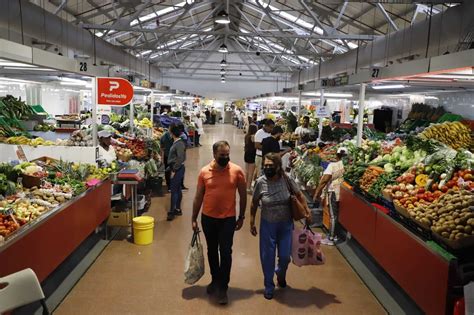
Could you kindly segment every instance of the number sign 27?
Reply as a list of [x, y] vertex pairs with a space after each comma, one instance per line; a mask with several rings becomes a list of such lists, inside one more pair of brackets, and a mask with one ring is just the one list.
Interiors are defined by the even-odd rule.
[[376, 68], [374, 68], [373, 70], [372, 68], [372, 72], [371, 77], [374, 78], [378, 78], [380, 73], [380, 69]]

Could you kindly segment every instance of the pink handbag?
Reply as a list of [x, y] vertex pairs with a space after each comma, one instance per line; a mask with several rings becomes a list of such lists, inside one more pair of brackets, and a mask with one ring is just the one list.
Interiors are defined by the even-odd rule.
[[325, 257], [321, 249], [321, 241], [322, 237], [320, 233], [316, 233], [311, 230], [309, 226], [306, 226], [302, 229], [294, 228], [292, 235], [292, 260], [295, 265], [300, 267], [306, 265], [320, 265], [325, 263]]

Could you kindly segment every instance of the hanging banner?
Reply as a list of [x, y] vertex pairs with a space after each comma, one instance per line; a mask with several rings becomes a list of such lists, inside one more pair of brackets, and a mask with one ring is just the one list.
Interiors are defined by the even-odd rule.
[[122, 78], [114, 78], [102, 77], [97, 79], [97, 105], [102, 106], [104, 105], [109, 106], [126, 106], [132, 101], [134, 94], [133, 86], [126, 80]]

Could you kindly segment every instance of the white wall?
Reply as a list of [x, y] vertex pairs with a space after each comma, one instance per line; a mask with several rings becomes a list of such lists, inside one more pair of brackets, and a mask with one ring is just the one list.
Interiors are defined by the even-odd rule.
[[[254, 80], [250, 81], [233, 81], [229, 78], [225, 84], [221, 83], [218, 75], [216, 74], [216, 80], [209, 80], [192, 78], [188, 79], [178, 78], [163, 78], [163, 84], [168, 85], [178, 90], [182, 90], [196, 94], [202, 95], [208, 98], [212, 98], [228, 100], [255, 96], [260, 94], [267, 93], [277, 92], [277, 81], [271, 82], [267, 81], [259, 82]], [[280, 81], [278, 87], [281, 91], [283, 87]]]
[[[57, 115], [74, 113], [78, 113], [81, 107], [80, 102], [80, 95], [79, 91], [75, 92], [66, 90], [66, 89], [58, 87], [53, 87], [43, 86], [41, 93], [41, 104], [47, 113], [53, 116]], [[74, 110], [76, 102], [77, 104], [77, 111]]]
[[26, 101], [26, 92], [25, 85], [23, 84], [14, 85], [8, 84], [2, 84], [2, 82], [0, 82], [0, 97], [6, 96], [7, 95], [11, 95], [17, 98], [21, 97], [22, 101]]
[[467, 119], [474, 120], [474, 92], [465, 92], [463, 93], [459, 92], [454, 93], [441, 93], [437, 94], [438, 100], [429, 98], [430, 99], [426, 99], [426, 103], [433, 106], [439, 105], [444, 107], [445, 110], [462, 116]]

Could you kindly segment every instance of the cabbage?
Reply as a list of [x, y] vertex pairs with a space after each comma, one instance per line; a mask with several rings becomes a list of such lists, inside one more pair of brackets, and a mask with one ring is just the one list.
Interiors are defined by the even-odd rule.
[[391, 157], [389, 154], [385, 154], [382, 159], [384, 160], [382, 161], [390, 161]]
[[385, 172], [389, 173], [394, 171], [394, 166], [390, 163], [388, 163], [384, 165], [384, 168]]

